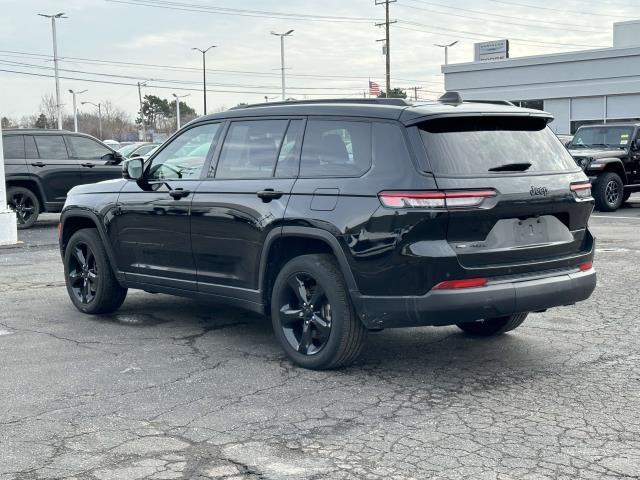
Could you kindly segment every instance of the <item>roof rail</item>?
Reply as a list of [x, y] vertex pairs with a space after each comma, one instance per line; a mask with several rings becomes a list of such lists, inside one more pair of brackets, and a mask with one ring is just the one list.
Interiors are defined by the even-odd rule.
[[371, 104], [384, 105], [409, 106], [413, 103], [403, 98], [330, 98], [328, 99], [294, 100], [251, 104], [235, 106], [229, 109], [232, 110], [256, 107], [260, 107], [284, 105], [317, 104], [325, 104], [329, 103], [333, 104], [337, 103], [352, 104]]
[[514, 106], [516, 105], [511, 102], [506, 100], [470, 100], [469, 103], [475, 103], [492, 104], [501, 105]]

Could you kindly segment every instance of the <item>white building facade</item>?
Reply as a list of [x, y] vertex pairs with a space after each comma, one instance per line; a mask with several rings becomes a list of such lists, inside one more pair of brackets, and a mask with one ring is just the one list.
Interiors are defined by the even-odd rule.
[[445, 87], [447, 91], [459, 91], [465, 100], [507, 100], [526, 107], [546, 110], [554, 115], [555, 119], [549, 126], [558, 134], [574, 133], [580, 125], [618, 121], [640, 121], [640, 20], [614, 24], [614, 40], [612, 48], [516, 58], [496, 61], [445, 65], [441, 67], [445, 77]]

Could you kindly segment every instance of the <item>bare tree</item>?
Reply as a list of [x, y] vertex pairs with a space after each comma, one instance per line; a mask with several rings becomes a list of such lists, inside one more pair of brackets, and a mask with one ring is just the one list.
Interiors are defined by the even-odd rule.
[[40, 105], [39, 110], [40, 113], [44, 114], [47, 120], [47, 128], [56, 128], [57, 124], [57, 110], [56, 101], [54, 95], [49, 93], [42, 96]]

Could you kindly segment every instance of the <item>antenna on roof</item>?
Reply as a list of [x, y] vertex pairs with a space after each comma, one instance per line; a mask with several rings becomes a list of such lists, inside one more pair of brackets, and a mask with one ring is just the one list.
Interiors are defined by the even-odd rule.
[[459, 92], [452, 91], [448, 92], [447, 92], [438, 99], [439, 102], [442, 103], [454, 105], [458, 105], [463, 103], [463, 100], [461, 95]]

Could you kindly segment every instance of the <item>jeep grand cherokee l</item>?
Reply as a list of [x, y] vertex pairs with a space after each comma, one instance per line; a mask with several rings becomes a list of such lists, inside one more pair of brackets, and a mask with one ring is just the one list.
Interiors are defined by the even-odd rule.
[[128, 288], [227, 302], [270, 316], [277, 340], [292, 361], [304, 367], [317, 369], [343, 366], [357, 359], [369, 330], [430, 325], [456, 325], [470, 335], [495, 335], [517, 328], [529, 313], [585, 300], [595, 288], [596, 276], [592, 264], [595, 241], [587, 226], [593, 205], [588, 179], [546, 124], [553, 118], [547, 113], [504, 105], [462, 102], [457, 95], [446, 95], [440, 102], [411, 104], [399, 99], [314, 101], [250, 106], [200, 118], [181, 129], [145, 162], [134, 158], [124, 164], [122, 180], [75, 187], [69, 195], [61, 217], [60, 244], [68, 292], [75, 307], [89, 315], [114, 311], [123, 303]]
[[122, 156], [95, 138], [84, 134], [58, 130], [30, 129], [7, 129], [2, 132], [6, 179], [7, 199], [8, 206], [15, 211], [19, 229], [25, 229], [34, 225], [41, 212], [61, 212], [68, 191], [74, 186], [86, 183], [94, 183], [107, 179], [120, 178]]

